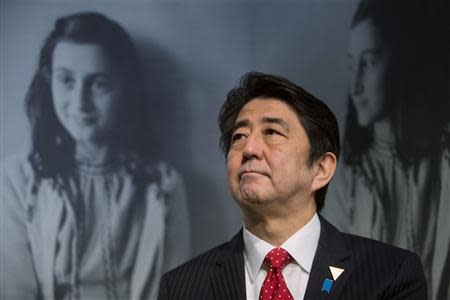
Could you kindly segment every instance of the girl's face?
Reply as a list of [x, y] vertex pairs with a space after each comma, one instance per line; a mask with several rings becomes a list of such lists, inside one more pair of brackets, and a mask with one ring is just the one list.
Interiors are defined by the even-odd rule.
[[84, 143], [100, 145], [106, 144], [115, 124], [118, 111], [118, 106], [122, 93], [116, 71], [103, 48], [96, 44], [78, 43], [67, 41], [61, 41], [56, 46], [53, 53], [51, 76], [51, 89], [53, 102], [57, 117], [63, 126], [77, 143]]
[[351, 75], [350, 90], [351, 97], [356, 110], [358, 123], [362, 126], [368, 126], [381, 119], [385, 116], [385, 95], [385, 74], [387, 58], [384, 52], [373, 23], [369, 20], [363, 20], [351, 29], [349, 48], [349, 55]]

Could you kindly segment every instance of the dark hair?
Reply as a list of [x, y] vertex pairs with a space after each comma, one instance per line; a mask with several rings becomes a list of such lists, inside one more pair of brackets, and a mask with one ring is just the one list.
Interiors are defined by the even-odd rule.
[[[261, 73], [252, 72], [244, 75], [241, 79], [239, 85], [228, 93], [226, 100], [220, 111], [218, 120], [221, 133], [220, 146], [226, 157], [229, 150], [234, 126], [238, 115], [243, 106], [256, 98], [274, 98], [284, 102], [294, 109], [298, 116], [300, 122], [304, 128], [310, 144], [308, 163], [310, 166], [327, 152], [331, 152], [338, 157], [340, 150], [338, 124], [334, 115], [327, 105], [302, 88], [290, 81], [279, 76], [265, 74]], [[322, 208], [324, 204], [327, 188], [327, 184], [315, 193], [315, 200], [318, 211]]]
[[[370, 20], [373, 24], [384, 51], [389, 53], [385, 75], [385, 106], [384, 110], [392, 121], [395, 140], [395, 149], [399, 158], [405, 166], [416, 162], [426, 155], [432, 155], [441, 148], [443, 130], [449, 121], [450, 101], [450, 90], [448, 82], [449, 75], [448, 28], [445, 14], [448, 14], [445, 1], [403, 0], [361, 0], [353, 17], [351, 26], [354, 27], [363, 21]], [[369, 125], [364, 127], [358, 124], [356, 117], [356, 111], [349, 95], [348, 104], [348, 111], [344, 135], [343, 148], [344, 161], [350, 164], [358, 165], [362, 156], [369, 148], [373, 141], [373, 128]]]
[[74, 150], [75, 142], [59, 121], [54, 110], [51, 91], [52, 58], [55, 47], [60, 41], [69, 41], [79, 43], [89, 43], [101, 46], [117, 69], [123, 88], [124, 99], [120, 100], [119, 109], [120, 113], [111, 138], [111, 145], [120, 158], [127, 162], [134, 161], [129, 167], [136, 166], [136, 160], [147, 160], [150, 148], [148, 140], [145, 136], [149, 136], [150, 126], [146, 121], [146, 117], [149, 107], [143, 82], [143, 75], [137, 51], [129, 35], [119, 24], [103, 15], [91, 12], [84, 12], [62, 17], [56, 20], [53, 30], [46, 39], [40, 53], [38, 68], [28, 89], [25, 100], [25, 107], [32, 129], [32, 144], [29, 159], [38, 178], [49, 178], [58, 183], [72, 173], [74, 162]]

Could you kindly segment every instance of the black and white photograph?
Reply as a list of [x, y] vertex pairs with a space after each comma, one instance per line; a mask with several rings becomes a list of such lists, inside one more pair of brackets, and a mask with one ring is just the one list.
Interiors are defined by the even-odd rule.
[[0, 204], [0, 299], [157, 299], [161, 277], [167, 272], [208, 250], [231, 239], [243, 226], [242, 213], [230, 190], [227, 169], [227, 153], [220, 148], [219, 113], [229, 91], [240, 84], [239, 79], [248, 72], [261, 72], [289, 78], [325, 103], [335, 115], [339, 125], [341, 149], [335, 173], [326, 190], [325, 205], [316, 211], [340, 231], [376, 240], [416, 253], [421, 261], [427, 284], [428, 300], [450, 300], [450, 47], [449, 30], [450, 8], [447, 0], [302, 0], [298, 1], [218, 0], [154, 0], [0, 0], [1, 187]]

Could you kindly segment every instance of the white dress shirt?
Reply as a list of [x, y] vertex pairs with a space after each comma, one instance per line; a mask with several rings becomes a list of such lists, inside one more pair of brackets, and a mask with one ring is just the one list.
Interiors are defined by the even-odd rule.
[[[320, 221], [316, 212], [307, 224], [294, 234], [280, 246], [291, 254], [294, 260], [281, 271], [284, 277], [288, 288], [295, 300], [296, 299], [303, 300], [305, 293], [314, 257], [317, 247], [321, 228]], [[244, 251], [245, 271], [246, 291], [247, 299], [258, 299], [262, 284], [267, 274], [267, 272], [263, 263], [266, 254], [276, 247], [259, 238], [250, 232], [244, 227], [243, 233]]]

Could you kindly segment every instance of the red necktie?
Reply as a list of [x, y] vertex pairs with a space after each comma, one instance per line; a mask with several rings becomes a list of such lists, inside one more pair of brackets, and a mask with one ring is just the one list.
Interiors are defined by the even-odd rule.
[[291, 262], [293, 258], [291, 256], [287, 251], [281, 248], [274, 248], [265, 256], [264, 262], [267, 267], [267, 275], [262, 285], [259, 300], [293, 300], [293, 297], [288, 289], [282, 274], [282, 270], [285, 266]]

